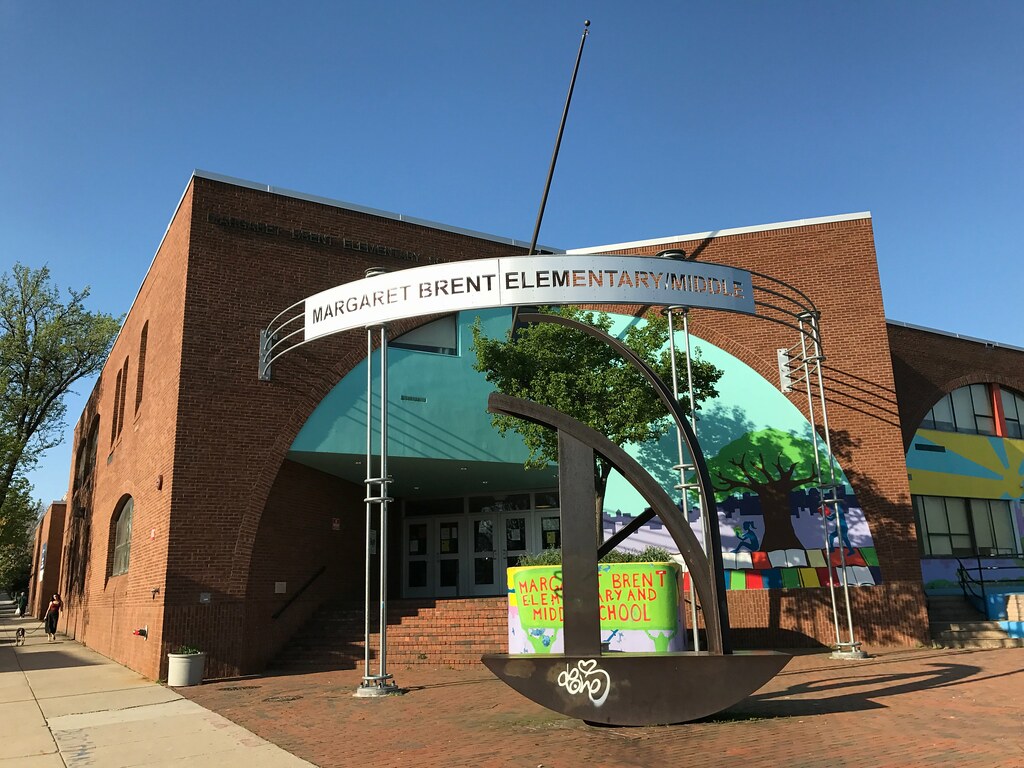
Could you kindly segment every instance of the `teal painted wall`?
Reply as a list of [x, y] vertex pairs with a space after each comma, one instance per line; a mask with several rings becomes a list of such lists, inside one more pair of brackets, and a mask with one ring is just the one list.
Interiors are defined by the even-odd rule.
[[[472, 323], [479, 316], [485, 333], [490, 337], [507, 334], [510, 323], [510, 310], [500, 309], [460, 314], [458, 319], [459, 339], [458, 356], [452, 356], [389, 347], [389, 456], [495, 462], [524, 463], [528, 453], [520, 438], [512, 433], [503, 439], [491, 426], [486, 407], [487, 397], [494, 389], [481, 374], [473, 370]], [[325, 452], [361, 455], [365, 453], [366, 407], [366, 363], [365, 359], [339, 382], [315, 410], [294, 441], [291, 450], [301, 452]], [[373, 390], [379, 393], [379, 362], [373, 369]], [[378, 423], [379, 395], [374, 395], [374, 424]], [[375, 429], [374, 442], [376, 447], [379, 433]], [[402, 400], [403, 396], [425, 400]]]

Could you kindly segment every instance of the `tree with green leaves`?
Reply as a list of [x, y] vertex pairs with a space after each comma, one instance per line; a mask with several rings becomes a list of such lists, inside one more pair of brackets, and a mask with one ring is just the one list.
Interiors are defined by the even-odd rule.
[[[707, 465], [719, 502], [742, 491], [752, 492], [758, 496], [765, 527], [760, 543], [762, 551], [803, 548], [793, 528], [789, 496], [792, 491], [813, 486], [817, 483], [813, 445], [809, 440], [780, 430], [769, 428], [746, 434], [723, 447]], [[826, 452], [818, 451], [823, 466], [827, 466], [828, 460]]]
[[[664, 405], [641, 374], [599, 339], [563, 325], [540, 323], [518, 328], [511, 338], [492, 339], [484, 336], [478, 319], [473, 331], [477, 360], [475, 366], [500, 392], [552, 407], [597, 430], [618, 445], [658, 440], [672, 428]], [[667, 319], [661, 314], [649, 313], [643, 322], [630, 323], [622, 340], [666, 381], [671, 382], [671, 356], [669, 352]], [[557, 436], [554, 431], [513, 417], [494, 415], [491, 422], [503, 435], [510, 429], [520, 434], [530, 452], [526, 464], [527, 468], [542, 468], [557, 461]], [[696, 354], [691, 361], [697, 402], [717, 396], [715, 386], [723, 372]], [[567, 307], [544, 311], [586, 322], [607, 332], [613, 325], [609, 315]], [[595, 510], [599, 522], [603, 511], [606, 484], [612, 467], [602, 456], [595, 455]], [[686, 353], [676, 349], [676, 369], [685, 375]], [[685, 412], [689, 412], [688, 394], [679, 400]]]
[[35, 526], [42, 513], [41, 504], [32, 498], [31, 487], [26, 479], [18, 476], [11, 485], [0, 511], [0, 590], [6, 591], [13, 596], [17, 592], [28, 590], [32, 557], [31, 548]]
[[11, 490], [46, 450], [60, 443], [65, 409], [63, 399], [74, 383], [100, 371], [121, 323], [112, 315], [91, 312], [83, 306], [90, 290], [69, 290], [65, 298], [52, 282], [48, 268], [35, 269], [16, 263], [8, 273], [0, 277], [0, 434], [0, 510], [7, 510], [6, 501]]

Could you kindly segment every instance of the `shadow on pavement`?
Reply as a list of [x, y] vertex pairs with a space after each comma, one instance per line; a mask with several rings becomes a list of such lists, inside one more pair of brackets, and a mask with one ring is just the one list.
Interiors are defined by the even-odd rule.
[[45, 650], [35, 650], [30, 646], [18, 655], [18, 661], [21, 668], [24, 672], [66, 668], [94, 666], [98, 663], [75, 654], [66, 652], [60, 649], [59, 644], [51, 648], [49, 647]]
[[[726, 711], [724, 719], [735, 719], [735, 715], [751, 715], [759, 717], [785, 717], [859, 711], [884, 708], [884, 704], [875, 700], [923, 690], [952, 686], [965, 682], [981, 672], [981, 668], [972, 664], [928, 664], [931, 669], [899, 674], [860, 675], [841, 680], [817, 680], [798, 683], [783, 689], [764, 694], [756, 694]], [[859, 689], [853, 692], [829, 696], [829, 692], [840, 692], [850, 689]], [[792, 699], [805, 696], [814, 698]]]

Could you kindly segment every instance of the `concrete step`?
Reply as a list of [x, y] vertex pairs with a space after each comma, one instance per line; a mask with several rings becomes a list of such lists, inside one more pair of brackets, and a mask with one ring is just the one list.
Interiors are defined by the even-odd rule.
[[931, 636], [941, 642], [947, 639], [955, 640], [992, 639], [1006, 639], [1009, 635], [1000, 629], [952, 629], [933, 632]]
[[979, 649], [1020, 648], [1024, 648], [1024, 638], [1007, 638], [998, 639], [945, 640], [937, 641], [942, 646], [948, 648]]

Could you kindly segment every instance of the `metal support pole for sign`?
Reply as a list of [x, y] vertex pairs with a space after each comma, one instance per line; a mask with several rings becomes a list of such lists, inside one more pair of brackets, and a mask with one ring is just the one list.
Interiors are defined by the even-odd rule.
[[[387, 471], [387, 420], [388, 406], [387, 367], [388, 347], [386, 326], [367, 327], [367, 411], [365, 500], [366, 508], [366, 540], [364, 654], [364, 673], [362, 683], [354, 695], [358, 697], [375, 697], [398, 693], [399, 689], [387, 671], [387, 558], [389, 485], [391, 481]], [[373, 338], [375, 329], [379, 334], [380, 383], [380, 412], [379, 471], [375, 477], [373, 470], [374, 461], [372, 440], [373, 418], [373, 389], [372, 384]], [[372, 560], [374, 547], [379, 559], [379, 599], [378, 603], [379, 669], [377, 674], [372, 674], [370, 668], [371, 591]], [[377, 538], [375, 542], [372, 527], [374, 506], [379, 510]], [[368, 278], [380, 274], [384, 270], [367, 270]]]
[[[830, 597], [837, 649], [841, 641], [834, 579], [831, 577], [833, 572], [829, 526], [827, 513], [829, 508], [823, 481], [819, 450], [819, 437], [817, 432], [816, 417], [813, 395], [810, 384], [811, 380], [809, 365], [806, 332], [801, 332], [800, 341], [801, 353], [800, 357], [802, 372], [801, 379], [805, 386], [808, 405], [808, 417], [810, 422], [814, 468], [817, 483], [826, 559], [828, 568]], [[799, 321], [801, 331], [805, 329], [802, 317]]]
[[[809, 322], [813, 331], [811, 335], [814, 347], [812, 360], [814, 364], [822, 416], [822, 425], [829, 464], [831, 501], [834, 506], [838, 548], [840, 553], [840, 564], [843, 576], [842, 580], [849, 640], [845, 642], [839, 641], [837, 650], [832, 653], [833, 658], [843, 658], [862, 659], [867, 657], [866, 653], [860, 649], [860, 643], [855, 639], [849, 590], [849, 579], [846, 563], [845, 550], [840, 521], [841, 512], [838, 495], [838, 487], [835, 461], [832, 449], [821, 363], [824, 359], [820, 344], [819, 316], [817, 312], [809, 313]], [[807, 381], [808, 389], [811, 381]]]
[[[677, 427], [676, 431], [678, 463], [672, 468], [679, 472], [680, 482], [674, 487], [680, 491], [684, 514], [688, 521], [689, 499], [689, 485], [686, 481], [686, 472], [693, 470], [693, 465], [685, 462], [683, 451], [683, 439], [681, 429]], [[667, 313], [673, 397], [678, 401], [679, 397], [678, 380], [676, 361], [675, 334], [673, 318], [675, 307], [669, 307]], [[692, 587], [692, 574], [691, 576], [690, 614], [691, 618], [693, 651], [700, 651], [700, 646], [696, 600], [696, 592]], [[690, 369], [688, 345], [687, 339], [687, 356], [688, 378]], [[692, 402], [692, 385], [691, 387], [691, 404]], [[699, 486], [697, 491], [699, 499]], [[684, 308], [684, 320], [686, 315]]]

